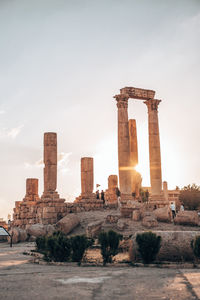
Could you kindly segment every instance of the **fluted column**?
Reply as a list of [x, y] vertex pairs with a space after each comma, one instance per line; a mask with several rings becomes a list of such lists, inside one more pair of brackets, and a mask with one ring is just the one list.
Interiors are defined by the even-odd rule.
[[128, 96], [126, 95], [116, 95], [115, 97], [117, 102], [118, 114], [118, 154], [119, 176], [119, 180], [120, 190], [122, 194], [131, 194], [131, 176], [130, 155], [129, 135], [128, 114]]
[[160, 195], [162, 190], [162, 181], [161, 164], [160, 143], [159, 131], [158, 114], [158, 106], [161, 101], [162, 100], [151, 99], [144, 102], [147, 106], [148, 110], [148, 118], [149, 140], [149, 150], [150, 170], [151, 190], [151, 194], [154, 195]]
[[55, 133], [49, 132], [44, 134], [44, 192], [43, 196], [50, 195], [56, 193], [57, 183], [57, 134]]

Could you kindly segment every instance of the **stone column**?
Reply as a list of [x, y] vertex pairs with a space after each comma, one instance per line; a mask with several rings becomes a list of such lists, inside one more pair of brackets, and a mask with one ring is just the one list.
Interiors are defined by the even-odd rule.
[[136, 120], [134, 119], [130, 119], [129, 122], [129, 134], [130, 152], [130, 166], [134, 168], [138, 163], [138, 152], [137, 137]]
[[118, 114], [118, 154], [119, 176], [119, 182], [121, 195], [131, 195], [131, 176], [130, 155], [129, 135], [128, 114], [128, 97], [129, 96], [120, 94], [115, 96], [117, 102]]
[[81, 159], [81, 194], [82, 198], [90, 198], [93, 192], [93, 186], [94, 182], [93, 175], [93, 158], [89, 157], [84, 157], [82, 158]]
[[163, 184], [163, 191], [165, 200], [168, 200], [168, 185], [167, 181], [164, 181]]
[[44, 166], [44, 192], [43, 196], [54, 195], [52, 194], [57, 194], [56, 190], [57, 186], [57, 134], [55, 133], [49, 132], [44, 134]]
[[25, 199], [29, 201], [33, 201], [37, 199], [38, 199], [38, 179], [34, 178], [27, 178], [26, 181], [26, 192]]
[[117, 175], [110, 175], [108, 178], [108, 190], [116, 190], [116, 189], [118, 186], [118, 179]]
[[148, 110], [148, 117], [149, 139], [149, 149], [150, 169], [151, 191], [152, 196], [155, 195], [160, 195], [162, 190], [162, 182], [161, 165], [160, 144], [159, 132], [158, 113], [158, 106], [161, 101], [162, 100], [151, 99], [144, 102], [147, 106]]

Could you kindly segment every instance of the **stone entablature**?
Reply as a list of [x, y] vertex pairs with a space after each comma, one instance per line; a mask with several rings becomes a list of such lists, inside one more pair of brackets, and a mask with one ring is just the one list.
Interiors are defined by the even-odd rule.
[[120, 88], [120, 93], [128, 95], [129, 98], [144, 100], [146, 100], [153, 99], [155, 95], [155, 91], [151, 90], [138, 88], [132, 87], [126, 87], [121, 89]]

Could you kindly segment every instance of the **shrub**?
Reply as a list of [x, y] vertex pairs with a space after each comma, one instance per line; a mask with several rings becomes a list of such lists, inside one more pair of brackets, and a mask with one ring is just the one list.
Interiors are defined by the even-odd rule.
[[161, 237], [151, 232], [144, 232], [146, 233], [138, 234], [137, 233], [136, 240], [136, 241], [138, 245], [138, 250], [142, 258], [142, 261], [146, 264], [147, 264], [154, 261], [160, 249], [161, 245]]
[[193, 250], [193, 252], [196, 258], [197, 257], [199, 260], [200, 258], [200, 236], [197, 236], [194, 241], [193, 239], [191, 242], [191, 246]]
[[112, 257], [116, 255], [118, 252], [119, 242], [122, 238], [122, 235], [119, 234], [111, 230], [106, 233], [107, 232], [101, 232], [99, 235], [98, 240], [101, 246], [101, 252], [103, 259], [103, 265], [106, 265], [106, 263], [111, 263], [112, 261]]
[[58, 262], [63, 262], [68, 261], [71, 253], [71, 242], [63, 233], [59, 232], [55, 233], [52, 236], [48, 237], [47, 236], [46, 245], [46, 258], [48, 258], [51, 260]]
[[44, 252], [46, 248], [46, 237], [42, 236], [43, 237], [37, 237], [35, 243], [36, 241], [36, 250], [39, 252]]
[[71, 238], [72, 256], [72, 261], [76, 262], [80, 265], [82, 259], [86, 249], [90, 247], [94, 242], [94, 240], [92, 239], [87, 238], [85, 235], [80, 235], [72, 237]]

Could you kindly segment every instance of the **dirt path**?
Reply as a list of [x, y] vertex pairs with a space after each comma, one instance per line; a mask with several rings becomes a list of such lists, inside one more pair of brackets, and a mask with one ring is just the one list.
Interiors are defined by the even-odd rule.
[[15, 244], [12, 249], [6, 244], [0, 244], [0, 299], [26, 299], [35, 300], [58, 299], [89, 300], [108, 299], [138, 300], [161, 299], [184, 300], [200, 299], [199, 283], [200, 281], [200, 271], [193, 269], [189, 270], [173, 269], [142, 268], [124, 267], [117, 268], [115, 267], [89, 267], [67, 266], [40, 265], [28, 263], [28, 257], [23, 255], [23, 252], [31, 249], [33, 245], [32, 243]]

